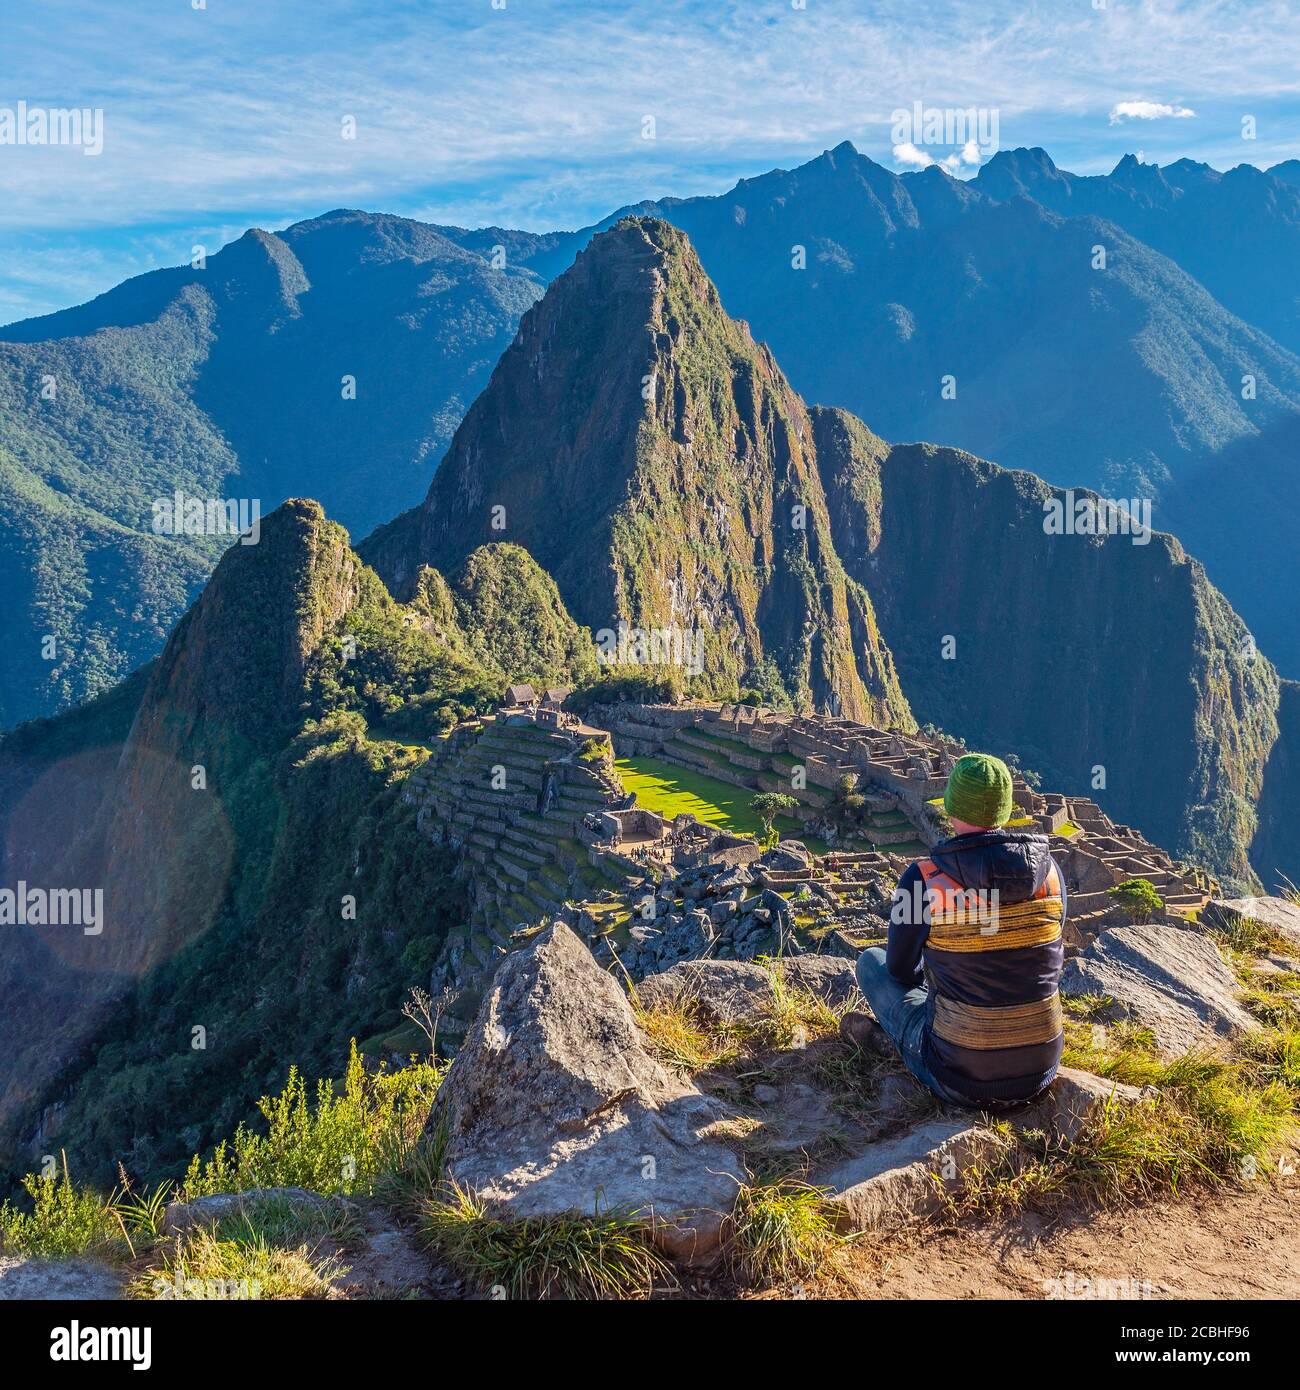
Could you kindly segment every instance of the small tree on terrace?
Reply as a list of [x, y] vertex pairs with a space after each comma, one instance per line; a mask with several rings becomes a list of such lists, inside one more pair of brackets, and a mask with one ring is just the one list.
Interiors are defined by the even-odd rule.
[[866, 803], [866, 799], [859, 789], [859, 778], [857, 773], [845, 773], [838, 777], [833, 801], [845, 817], [851, 819], [858, 817]]
[[1153, 916], [1163, 910], [1163, 900], [1149, 881], [1139, 878], [1131, 878], [1120, 883], [1109, 890], [1108, 895], [1125, 913], [1133, 924], [1139, 925], [1149, 923]]
[[782, 812], [794, 809], [798, 803], [796, 798], [785, 793], [763, 792], [753, 797], [750, 803], [751, 808], [759, 817], [764, 827], [765, 841], [771, 841], [775, 835], [774, 822], [777, 815]]

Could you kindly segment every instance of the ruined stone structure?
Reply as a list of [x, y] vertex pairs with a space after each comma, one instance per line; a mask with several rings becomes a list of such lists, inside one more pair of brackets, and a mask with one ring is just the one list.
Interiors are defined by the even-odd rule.
[[[490, 719], [455, 728], [405, 786], [426, 833], [460, 848], [475, 903], [469, 923], [449, 937], [436, 981], [456, 987], [461, 995], [443, 1028], [454, 1037], [471, 1020], [483, 984], [504, 953], [524, 942], [544, 919], [562, 915], [610, 960], [614, 950], [636, 947], [638, 899], [659, 880], [750, 863], [755, 892], [785, 896], [814, 949], [848, 952], [882, 936], [892, 885], [908, 862], [949, 833], [938, 802], [960, 745], [835, 718], [786, 714], [739, 705], [614, 705], [595, 708], [588, 724], [567, 713], [553, 721], [542, 702], [513, 700]], [[1038, 792], [1016, 775], [1017, 827], [1049, 835], [1071, 896], [1066, 942], [1072, 953], [1124, 918], [1108, 891], [1126, 878], [1143, 877], [1154, 885], [1170, 918], [1203, 907], [1215, 886], [1128, 827], [1114, 824], [1090, 798]], [[610, 743], [615, 756], [653, 756], [736, 786], [791, 794], [806, 833], [832, 846], [806, 863], [756, 862], [758, 846], [683, 816], [670, 825], [626, 796], [607, 759], [591, 757], [592, 741]], [[841, 838], [834, 800], [847, 773], [863, 799], [848, 839]], [[734, 906], [753, 908], [742, 891]]]
[[458, 725], [405, 783], [404, 800], [417, 806], [420, 829], [460, 850], [472, 887], [473, 911], [469, 922], [449, 936], [443, 958], [441, 983], [460, 987], [463, 996], [454, 1015], [443, 1021], [448, 1033], [456, 1034], [472, 1016], [484, 972], [490, 972], [513, 943], [514, 934], [561, 910], [567, 901], [594, 895], [604, 888], [624, 888], [627, 875], [612, 865], [595, 864], [576, 831], [585, 814], [603, 812], [624, 798], [600, 762], [584, 760], [580, 754], [596, 731], [585, 726], [557, 728], [507, 707], [491, 719]]
[[[855, 774], [869, 812], [865, 829], [879, 855], [905, 854], [933, 844], [947, 834], [939, 805], [953, 762], [964, 751], [958, 744], [822, 716], [791, 715], [742, 705], [657, 706], [616, 705], [593, 712], [609, 730], [619, 753], [659, 756], [739, 785], [789, 793], [801, 803], [794, 814], [810, 828], [817, 827], [842, 777]], [[1131, 827], [1114, 823], [1090, 798], [1034, 791], [1017, 773], [1013, 796], [1020, 813], [1013, 826], [1050, 835], [1070, 891], [1070, 938], [1077, 941], [1124, 920], [1107, 895], [1122, 880], [1139, 876], [1153, 883], [1169, 913], [1178, 914], [1202, 908], [1216, 886], [1204, 875], [1181, 865]], [[864, 854], [858, 861], [870, 868], [888, 868]]]

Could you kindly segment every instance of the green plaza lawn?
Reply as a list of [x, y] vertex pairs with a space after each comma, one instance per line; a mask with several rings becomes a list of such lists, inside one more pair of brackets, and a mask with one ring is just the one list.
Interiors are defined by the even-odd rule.
[[[762, 837], [762, 823], [748, 804], [757, 793], [752, 789], [736, 786], [693, 770], [683, 768], [655, 758], [634, 757], [617, 760], [616, 767], [626, 790], [636, 795], [638, 805], [669, 820], [686, 811], [702, 821], [728, 831]], [[801, 837], [801, 825], [790, 817], [778, 816], [775, 823], [782, 836]]]

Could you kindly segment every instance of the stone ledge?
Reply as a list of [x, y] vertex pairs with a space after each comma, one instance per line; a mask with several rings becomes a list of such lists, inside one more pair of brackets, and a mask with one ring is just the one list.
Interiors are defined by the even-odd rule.
[[[890, 1230], [941, 1210], [948, 1197], [958, 1190], [970, 1169], [1008, 1153], [1008, 1138], [990, 1127], [987, 1115], [950, 1116], [924, 1123], [899, 1136], [872, 1145], [831, 1172], [820, 1184], [829, 1188], [831, 1200], [843, 1209], [845, 1225], [859, 1231]], [[1132, 1104], [1146, 1099], [1145, 1091], [1073, 1068], [1061, 1068], [1045, 1098], [1005, 1117], [1017, 1130], [1046, 1129], [1062, 1143], [1072, 1143], [1101, 1106], [1117, 1103]]]
[[845, 1225], [859, 1231], [894, 1230], [911, 1220], [938, 1212], [972, 1166], [1006, 1152], [1008, 1141], [982, 1123], [966, 1118], [933, 1120], [895, 1138], [875, 1144], [828, 1175], [821, 1184], [830, 1189], [830, 1201], [843, 1208]]

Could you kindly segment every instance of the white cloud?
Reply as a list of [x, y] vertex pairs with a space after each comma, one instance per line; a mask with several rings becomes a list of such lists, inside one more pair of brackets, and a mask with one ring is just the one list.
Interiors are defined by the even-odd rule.
[[935, 162], [929, 154], [921, 150], [914, 144], [910, 142], [894, 145], [892, 151], [895, 162], [911, 168], [922, 169]]
[[1133, 100], [1116, 103], [1109, 112], [1109, 123], [1113, 125], [1127, 119], [1154, 120], [1168, 118], [1184, 119], [1194, 117], [1196, 113], [1190, 108], [1143, 100]]
[[[1285, 21], [1293, 0], [1145, 0], [1136, 8], [1042, 7], [1001, 0], [977, 8], [942, 4], [921, 33], [908, 6], [829, 0], [761, 22], [743, 0], [661, 0], [653, 7], [615, 0], [577, 16], [559, 0], [537, 0], [507, 9], [395, 3], [380, 16], [345, 0], [278, 0], [274, 8], [210, 5], [203, 11], [124, 0], [110, 11], [98, 0], [61, 0], [66, 19], [53, 43], [43, 17], [6, 16], [0, 87], [16, 98], [74, 101], [106, 110], [106, 153], [78, 168], [55, 152], [7, 151], [0, 227], [159, 222], [206, 212], [210, 218], [263, 207], [398, 206], [444, 199], [450, 204], [494, 190], [500, 219], [517, 220], [535, 210], [517, 205], [515, 190], [551, 179], [579, 221], [616, 180], [636, 194], [680, 192], [703, 164], [755, 172], [771, 162], [798, 163], [847, 137], [878, 158], [888, 150], [889, 111], [914, 104], [999, 109], [1005, 126], [1084, 120], [1099, 107], [1099, 71], [1131, 92], [1170, 91], [1196, 73], [1198, 106], [1247, 93], [1294, 98], [1300, 62], [1300, 26]], [[1244, 13], [1268, 45], [1239, 43]], [[651, 164], [677, 171], [660, 187], [646, 187]], [[340, 141], [340, 117], [357, 116], [358, 140]], [[646, 114], [656, 116], [657, 140], [639, 138]]]

